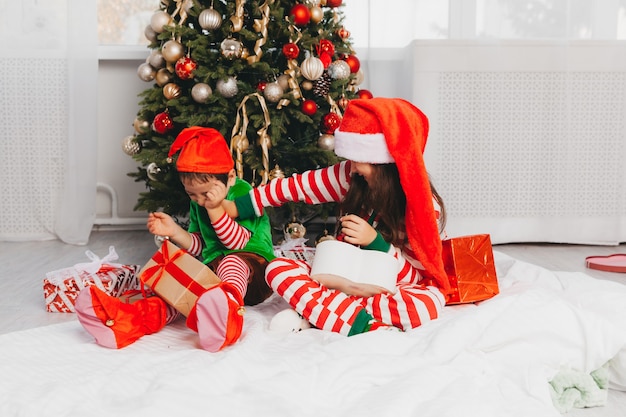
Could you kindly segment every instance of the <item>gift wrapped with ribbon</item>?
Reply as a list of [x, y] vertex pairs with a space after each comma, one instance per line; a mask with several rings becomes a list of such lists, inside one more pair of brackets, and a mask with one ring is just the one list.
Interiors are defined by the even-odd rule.
[[53, 271], [46, 273], [43, 283], [44, 297], [47, 312], [75, 312], [74, 305], [79, 292], [85, 287], [93, 285], [113, 296], [118, 296], [127, 291], [138, 289], [140, 284], [137, 274], [140, 265], [126, 265], [112, 262], [118, 260], [118, 255], [115, 250], [114, 246], [109, 246], [109, 254], [101, 258], [88, 249], [85, 253], [90, 262], [78, 263], [70, 267]]
[[495, 268], [492, 245], [489, 234], [478, 234], [451, 238], [442, 240], [442, 253], [445, 269], [454, 292], [448, 298], [447, 304], [473, 303], [491, 298], [499, 293], [499, 287]]
[[210, 288], [220, 283], [220, 279], [211, 269], [194, 257], [168, 240], [165, 240], [159, 249], [140, 271], [139, 276], [140, 281], [147, 286], [170, 305], [187, 317], [200, 295]]

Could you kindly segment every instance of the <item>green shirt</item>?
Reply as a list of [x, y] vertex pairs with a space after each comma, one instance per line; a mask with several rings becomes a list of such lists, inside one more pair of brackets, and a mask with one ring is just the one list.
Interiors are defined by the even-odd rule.
[[[260, 255], [270, 262], [274, 257], [270, 221], [266, 213], [261, 216], [248, 219], [236, 218], [236, 222], [251, 232], [250, 240], [244, 248], [240, 250], [235, 250], [227, 249], [217, 237], [205, 208], [200, 206], [192, 200], [190, 206], [189, 220], [190, 220], [188, 231], [191, 233], [200, 232], [204, 245], [202, 251], [203, 262], [207, 264], [220, 255], [225, 255], [238, 252], [251, 252]], [[235, 184], [228, 189], [226, 199], [231, 201], [240, 196], [247, 195], [252, 188], [250, 184], [241, 179], [237, 178]]]

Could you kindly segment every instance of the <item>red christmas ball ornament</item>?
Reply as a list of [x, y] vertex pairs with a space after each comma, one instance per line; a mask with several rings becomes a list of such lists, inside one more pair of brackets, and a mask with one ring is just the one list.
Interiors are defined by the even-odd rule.
[[286, 59], [296, 59], [298, 56], [300, 51], [298, 46], [294, 43], [288, 43], [283, 46], [282, 50], [283, 54], [288, 58]]
[[345, 62], [349, 65], [351, 73], [355, 73], [359, 71], [360, 67], [360, 60], [354, 55], [349, 55], [345, 57]]
[[327, 0], [326, 2], [326, 6], [332, 8], [338, 7], [342, 5], [342, 0]]
[[333, 134], [335, 130], [339, 127], [342, 119], [337, 113], [331, 112], [323, 116], [321, 126], [322, 133], [327, 134]]
[[356, 92], [357, 96], [361, 99], [371, 99], [373, 98], [373, 94], [368, 90], [364, 89], [361, 89]]
[[257, 90], [261, 92], [263, 92], [264, 91], [266, 86], [267, 86], [267, 82], [265, 81], [259, 81], [257, 85]]
[[343, 40], [345, 40], [349, 38], [351, 34], [351, 33], [343, 27], [336, 31], [337, 36], [338, 36]]
[[298, 26], [303, 26], [308, 24], [310, 20], [310, 10], [306, 5], [302, 4], [295, 4], [292, 8], [290, 12], [290, 16], [292, 16], [294, 20], [294, 24]]
[[154, 119], [152, 125], [154, 131], [160, 134], [165, 134], [171, 130], [174, 126], [173, 120], [171, 118], [168, 112], [164, 110], [164, 112], [157, 114]]
[[304, 100], [301, 106], [301, 109], [303, 113], [309, 116], [313, 115], [317, 112], [318, 108], [318, 107], [315, 101], [311, 99], [308, 99]]
[[320, 59], [323, 65], [324, 69], [327, 69], [330, 65], [332, 62], [332, 56], [327, 53], [324, 52], [319, 55], [319, 59]]
[[325, 53], [329, 54], [332, 57], [335, 53], [335, 47], [332, 41], [331, 41], [324, 39], [319, 42], [319, 43], [316, 48], [317, 48], [318, 55], [322, 55], [320, 54]]
[[189, 57], [183, 57], [176, 61], [175, 67], [175, 71], [178, 77], [183, 80], [187, 80], [193, 78], [193, 73], [197, 67], [196, 61]]

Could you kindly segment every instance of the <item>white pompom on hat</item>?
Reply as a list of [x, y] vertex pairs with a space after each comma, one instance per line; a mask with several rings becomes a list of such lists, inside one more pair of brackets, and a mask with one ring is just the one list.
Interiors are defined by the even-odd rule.
[[446, 295], [450, 292], [450, 284], [442, 261], [442, 245], [435, 213], [430, 182], [423, 158], [423, 154], [426, 144], [429, 126], [428, 120], [424, 113], [412, 104], [403, 99], [378, 97], [370, 99], [354, 99], [349, 102], [339, 127], [335, 132], [335, 153], [339, 156], [355, 162], [363, 162], [375, 164], [395, 163], [398, 169], [401, 184], [406, 196], [406, 230], [409, 242], [418, 259], [424, 267], [427, 274]]

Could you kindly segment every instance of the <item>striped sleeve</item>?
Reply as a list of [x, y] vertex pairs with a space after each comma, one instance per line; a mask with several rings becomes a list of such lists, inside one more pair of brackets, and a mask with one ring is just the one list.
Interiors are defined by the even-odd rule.
[[247, 244], [251, 236], [251, 232], [236, 222], [225, 212], [216, 222], [211, 223], [218, 238], [226, 248], [231, 250], [238, 249], [243, 249]]
[[295, 174], [291, 177], [273, 180], [263, 186], [256, 187], [250, 191], [249, 202], [236, 201], [241, 216], [243, 216], [241, 208], [251, 205], [254, 212], [257, 216], [263, 214], [263, 207], [277, 207], [287, 202], [303, 202], [307, 204], [316, 204], [340, 201], [348, 189], [350, 180], [350, 164], [348, 160], [329, 167], [307, 171], [301, 174]]
[[191, 237], [191, 244], [187, 251], [191, 256], [197, 257], [201, 255], [202, 249], [202, 241], [200, 232], [192, 232], [194, 233], [190, 233]]

